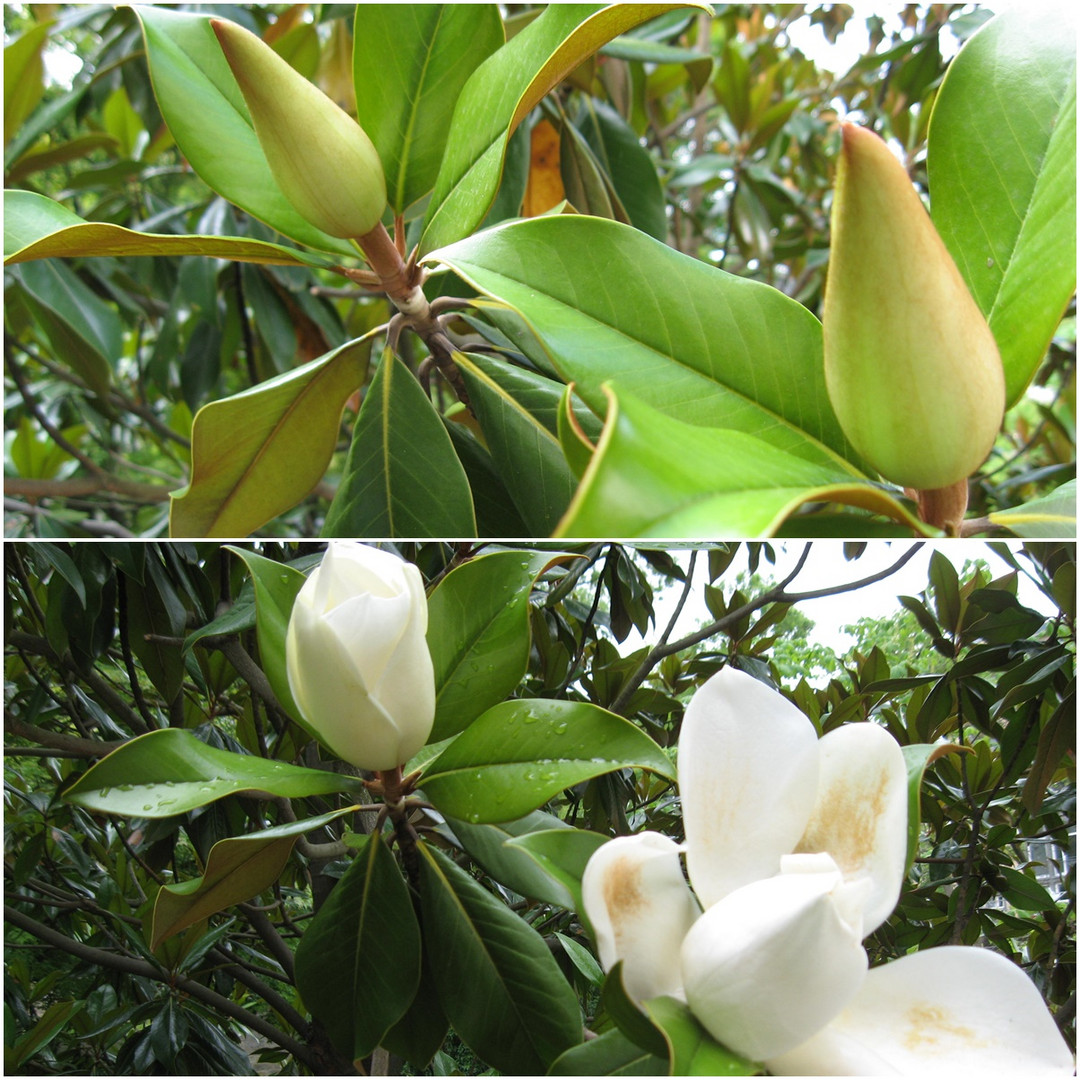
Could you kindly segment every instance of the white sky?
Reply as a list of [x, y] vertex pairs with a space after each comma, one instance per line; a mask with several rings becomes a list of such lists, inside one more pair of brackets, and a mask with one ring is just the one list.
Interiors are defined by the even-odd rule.
[[[816, 623], [810, 638], [831, 648], [842, 657], [855, 641], [840, 628], [855, 623], [861, 616], [880, 617], [900, 610], [898, 595], [918, 596], [927, 587], [929, 558], [934, 549], [941, 550], [960, 571], [966, 560], [982, 559], [988, 563], [995, 578], [1009, 572], [1012, 568], [981, 540], [952, 540], [937, 542], [929, 541], [901, 570], [879, 583], [835, 596], [800, 603], [796, 607]], [[843, 556], [843, 541], [816, 540], [805, 567], [789, 588], [794, 591], [808, 591], [865, 578], [895, 562], [915, 541], [870, 541], [862, 558], [848, 562]], [[707, 559], [704, 552], [699, 555], [694, 587], [671, 640], [676, 640], [712, 618], [704, 605], [703, 592], [707, 577]], [[777, 556], [775, 567], [763, 561], [757, 570], [764, 578], [780, 580], [793, 569], [805, 545], [799, 541], [773, 541]], [[654, 642], [674, 610], [682, 586], [674, 586], [655, 596], [656, 626], [646, 640]], [[1018, 595], [1021, 603], [1046, 614], [1053, 610], [1048, 601], [1027, 577], [1020, 575]], [[740, 553], [722, 579], [715, 582], [730, 593], [735, 574], [747, 567], [744, 551]], [[686, 565], [686, 553], [676, 553], [680, 564]], [[629, 652], [630, 638], [621, 648]], [[1020, 542], [1009, 543], [1019, 552]], [[1021, 566], [1027, 561], [1018, 555]]]

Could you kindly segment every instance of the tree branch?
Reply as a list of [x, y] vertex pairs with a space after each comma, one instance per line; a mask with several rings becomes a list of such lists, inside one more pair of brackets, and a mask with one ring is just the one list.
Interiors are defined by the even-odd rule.
[[83, 944], [5, 904], [4, 909], [4, 920], [43, 941], [87, 963], [156, 981], [185, 993], [269, 1039], [315, 1071], [320, 1065], [319, 1057], [311, 1048], [286, 1034], [262, 1018], [200, 983], [177, 973], [164, 970], [144, 961]]
[[857, 589], [884, 579], [896, 572], [912, 558], [923, 545], [918, 542], [886, 569], [853, 582], [845, 583], [800, 593], [788, 593], [787, 587], [805, 564], [811, 545], [806, 545], [793, 572], [788, 577], [759, 596], [702, 628], [670, 644], [659, 644], [650, 651], [610, 706], [610, 710], [622, 716], [630, 699], [651, 672], [663, 659], [726, 631], [748, 615], [772, 603], [792, 604], [802, 601], [840, 594]]
[[[101, 758], [124, 744], [124, 740], [112, 741], [103, 741], [49, 731], [35, 725], [29, 724], [10, 715], [5, 715], [5, 727], [8, 734], [34, 742], [43, 747], [59, 751], [66, 756], [85, 758]], [[13, 752], [5, 747], [5, 753]]]
[[65, 498], [97, 494], [104, 492], [120, 495], [137, 502], [150, 504], [168, 501], [172, 489], [168, 486], [148, 484], [123, 479], [102, 471], [90, 476], [56, 480], [49, 480], [13, 477], [4, 477], [4, 494], [30, 498]]

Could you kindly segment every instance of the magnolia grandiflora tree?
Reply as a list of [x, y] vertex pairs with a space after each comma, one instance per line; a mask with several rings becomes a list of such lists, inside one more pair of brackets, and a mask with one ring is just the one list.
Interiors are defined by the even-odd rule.
[[[312, 535], [373, 537], [931, 535], [1010, 529], [1022, 535], [1074, 535], [1069, 306], [1075, 291], [1075, 15], [1070, 4], [984, 17], [928, 7], [919, 34], [905, 32], [838, 81], [812, 70], [784, 35], [803, 9], [662, 4], [552, 5], [503, 15], [495, 5], [394, 5], [318, 8], [314, 19], [229, 9], [247, 28], [211, 12], [150, 5], [67, 20], [99, 29], [105, 43], [69, 94], [35, 107], [32, 88], [12, 101], [4, 216], [12, 444], [8, 488], [25, 520], [46, 514], [54, 528], [106, 529], [39, 500], [100, 496], [120, 528], [156, 534], [168, 526], [174, 536]], [[51, 36], [77, 32], [41, 21], [10, 45], [9, 70], [33, 87]], [[53, 119], [80, 117], [104, 79], [115, 82], [96, 127], [52, 146]], [[114, 170], [50, 174], [114, 144], [127, 148]], [[836, 8], [807, 15], [834, 34], [847, 16]], [[966, 43], [947, 65], [940, 42], [954, 35]], [[852, 123], [836, 125], [836, 94], [848, 101]], [[151, 507], [127, 517], [117, 499]], [[1028, 388], [1049, 378], [1057, 398]], [[118, 435], [115, 415], [136, 417]]]
[[[168, 544], [8, 545], [6, 895], [7, 1053], [10, 1070], [248, 1074], [252, 1065], [235, 1043], [292, 1073], [479, 1071], [540, 1075], [958, 1072], [974, 1075], [1069, 1075], [1075, 911], [1066, 851], [1075, 826], [1073, 548], [1000, 549], [1005, 574], [958, 574], [940, 552], [931, 557], [927, 593], [905, 598], [931, 647], [950, 659], [942, 675], [894, 673], [881, 650], [855, 656], [823, 686], [774, 678], [769, 647], [792, 605], [886, 579], [918, 552], [911, 546], [883, 569], [838, 583], [805, 578], [806, 547], [780, 581], [745, 593], [731, 584], [738, 544], [694, 553], [604, 545], [384, 548], [336, 540], [328, 549]], [[647, 567], [681, 591], [680, 609], [699, 588], [711, 620], [692, 632], [656, 625]], [[1038, 612], [1016, 598], [1021, 570], [1042, 590]], [[751, 571], [775, 555], [756, 544], [745, 549]]]

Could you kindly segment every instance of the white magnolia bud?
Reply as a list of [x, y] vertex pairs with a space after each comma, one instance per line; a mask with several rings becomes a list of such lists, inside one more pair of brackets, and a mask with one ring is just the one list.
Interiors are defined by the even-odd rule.
[[416, 567], [387, 552], [352, 541], [334, 541], [296, 597], [286, 636], [286, 663], [291, 692], [306, 721], [326, 745], [344, 760], [367, 770], [388, 770], [405, 762], [425, 744], [432, 729], [435, 707], [434, 671], [426, 640], [427, 607], [422, 578]]

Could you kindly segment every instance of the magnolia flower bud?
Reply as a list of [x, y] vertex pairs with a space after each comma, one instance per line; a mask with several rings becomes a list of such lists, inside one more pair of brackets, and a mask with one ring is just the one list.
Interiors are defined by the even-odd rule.
[[211, 23], [250, 111], [255, 131], [275, 180], [291, 204], [309, 222], [329, 235], [345, 238], [361, 237], [371, 231], [379, 222], [386, 205], [385, 179], [378, 153], [360, 125], [256, 36], [228, 20], [211, 19]]
[[1006, 399], [1003, 366], [991, 331], [927, 214], [902, 165], [875, 133], [845, 123], [831, 219], [832, 243], [823, 317], [825, 374], [828, 393], [842, 429], [857, 451], [888, 480], [917, 489], [945, 488], [971, 475], [986, 458], [1001, 424]]
[[306, 721], [325, 744], [344, 760], [367, 770], [390, 770], [406, 761], [425, 744], [432, 729], [435, 707], [434, 671], [426, 640], [427, 606], [421, 575], [416, 567], [391, 554], [356, 542], [331, 542], [320, 566], [314, 570], [296, 597], [286, 635], [286, 665], [291, 692]]

